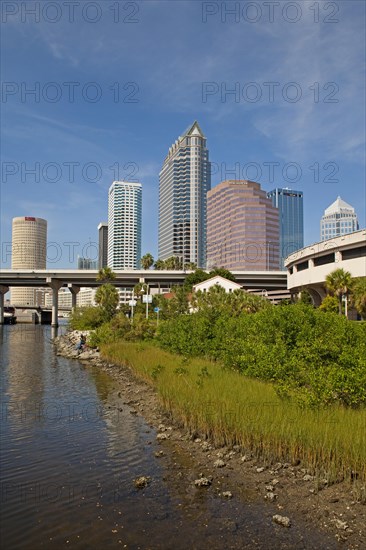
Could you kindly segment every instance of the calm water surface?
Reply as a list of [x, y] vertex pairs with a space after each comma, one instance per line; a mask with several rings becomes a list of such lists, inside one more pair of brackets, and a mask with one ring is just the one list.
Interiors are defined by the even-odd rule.
[[[110, 377], [96, 368], [83, 366], [79, 362], [56, 356], [51, 340], [51, 327], [17, 325], [0, 327], [1, 401], [1, 549], [76, 548], [80, 549], [127, 548], [159, 549], [252, 548], [270, 549], [295, 548], [336, 548], [322, 545], [317, 539], [309, 540], [310, 534], [294, 530], [275, 529], [268, 518], [263, 522], [262, 504], [245, 504], [234, 501], [225, 502], [207, 491], [194, 489], [194, 474], [189, 469], [189, 459], [176, 455], [169, 468], [180, 474], [193, 476], [190, 485], [169, 482], [167, 463], [163, 464], [153, 454], [159, 449], [155, 440], [156, 434], [142, 419], [132, 414], [120, 395], [120, 389]], [[133, 479], [140, 475], [150, 476], [152, 481], [147, 489], [140, 491], [134, 488]]]

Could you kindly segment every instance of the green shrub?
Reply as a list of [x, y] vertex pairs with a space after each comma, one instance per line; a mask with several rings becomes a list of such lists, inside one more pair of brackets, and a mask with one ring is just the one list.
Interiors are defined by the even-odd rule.
[[76, 307], [74, 311], [71, 312], [69, 320], [69, 326], [74, 330], [91, 330], [96, 328], [102, 324], [104, 320], [103, 312], [100, 307], [86, 306], [88, 307]]
[[148, 340], [154, 338], [156, 330], [156, 321], [151, 319], [146, 319], [145, 314], [137, 313], [133, 319], [133, 323], [129, 324], [129, 329], [124, 335], [124, 339], [131, 341], [144, 340]]
[[284, 397], [294, 397], [301, 405], [316, 406], [336, 402], [349, 406], [357, 406], [366, 402], [366, 324], [351, 322], [335, 313], [325, 313], [305, 304], [299, 303], [285, 307], [269, 307], [252, 314], [218, 307], [202, 309], [189, 316], [182, 316], [164, 322], [160, 328], [158, 338], [162, 347], [175, 353], [190, 356], [204, 356], [219, 361], [224, 367], [236, 369], [248, 376], [275, 383], [278, 394]]
[[337, 313], [339, 309], [338, 300], [335, 296], [327, 295], [323, 300], [320, 306], [319, 305], [319, 310], [326, 312], [330, 312]]
[[123, 339], [131, 341], [146, 340], [152, 339], [155, 335], [156, 327], [156, 321], [145, 319], [145, 314], [135, 314], [132, 323], [130, 320], [123, 312], [120, 312], [109, 321], [104, 323], [100, 326], [90, 335], [89, 342], [92, 347], [97, 347], [103, 344], [109, 344]]

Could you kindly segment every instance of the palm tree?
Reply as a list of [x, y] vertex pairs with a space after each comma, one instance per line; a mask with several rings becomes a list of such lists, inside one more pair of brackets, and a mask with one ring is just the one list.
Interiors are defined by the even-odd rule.
[[147, 253], [141, 258], [140, 262], [142, 268], [146, 270], [151, 268], [150, 267], [154, 264], [154, 259], [152, 255], [153, 254]]
[[354, 306], [357, 311], [361, 316], [364, 321], [366, 318], [366, 277], [360, 277], [355, 279], [354, 278], [354, 282], [352, 290], [351, 299]]
[[184, 264], [184, 269], [187, 270], [191, 270], [193, 271], [197, 269], [197, 264], [193, 262], [188, 262]]
[[160, 259], [157, 259], [154, 264], [155, 269], [159, 270], [163, 270], [166, 269], [165, 266], [165, 261]]
[[95, 300], [98, 305], [102, 308], [106, 321], [108, 321], [115, 315], [119, 301], [119, 294], [117, 288], [110, 284], [111, 283], [106, 283], [98, 288], [95, 295]]
[[339, 315], [342, 315], [342, 296], [348, 294], [351, 288], [352, 284], [352, 278], [350, 273], [340, 268], [330, 273], [326, 276], [325, 285], [330, 294], [337, 296], [338, 300], [338, 305]]
[[105, 267], [101, 269], [100, 269], [97, 276], [96, 280], [98, 281], [109, 282], [115, 280], [116, 276], [115, 274], [110, 267]]
[[172, 256], [168, 258], [164, 261], [165, 267], [165, 269], [170, 270], [174, 270], [175, 262], [174, 256]]

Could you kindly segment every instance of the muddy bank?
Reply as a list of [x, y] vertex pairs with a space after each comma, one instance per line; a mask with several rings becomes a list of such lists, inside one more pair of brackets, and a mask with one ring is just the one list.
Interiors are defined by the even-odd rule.
[[[244, 502], [253, 513], [253, 518], [247, 517], [248, 522], [260, 522], [259, 531], [267, 532], [271, 538], [268, 542], [270, 548], [330, 548], [359, 549], [366, 548], [366, 506], [357, 501], [357, 495], [350, 484], [345, 482], [328, 487], [326, 480], [315, 479], [301, 464], [278, 463], [274, 464], [262, 463], [244, 449], [236, 446], [232, 448], [216, 448], [199, 433], [188, 433], [167, 416], [161, 408], [157, 394], [153, 388], [136, 378], [132, 370], [127, 367], [113, 365], [104, 361], [98, 351], [87, 349], [81, 352], [74, 349], [82, 333], [72, 332], [55, 340], [57, 354], [78, 359], [88, 365], [93, 365], [103, 369], [117, 382], [125, 404], [130, 408], [130, 413], [143, 416], [158, 432], [157, 437], [161, 450], [156, 453], [156, 458], [166, 463], [167, 483], [177, 489], [182, 496], [182, 504], [193, 518], [203, 513], [201, 509], [200, 494], [205, 491], [222, 502], [223, 514], [214, 521], [221, 523], [223, 531], [232, 541], [226, 539], [225, 548], [241, 547], [235, 543], [242, 518], [240, 505]], [[246, 548], [263, 548], [253, 539]]]

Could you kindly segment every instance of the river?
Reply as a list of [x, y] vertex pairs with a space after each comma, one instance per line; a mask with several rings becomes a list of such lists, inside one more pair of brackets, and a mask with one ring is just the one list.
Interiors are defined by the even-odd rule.
[[[154, 454], [161, 448], [156, 441], [156, 432], [141, 417], [131, 414], [131, 409], [124, 403], [118, 386], [107, 374], [96, 367], [86, 367], [77, 361], [56, 356], [51, 337], [51, 328], [46, 326], [16, 325], [0, 327], [1, 397], [1, 548], [5, 550], [51, 548], [103, 549], [108, 548], [151, 549], [196, 549], [246, 548], [251, 549], [320, 548], [320, 540], [298, 530], [275, 529], [267, 519], [264, 523], [262, 504], [223, 501], [205, 490], [169, 482], [168, 462], [159, 460]], [[190, 466], [188, 458], [174, 455], [170, 465], [185, 475]], [[133, 480], [140, 475], [150, 476], [152, 482], [145, 490], [134, 488]]]

